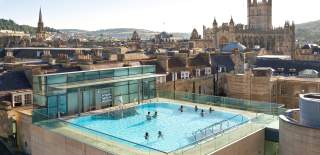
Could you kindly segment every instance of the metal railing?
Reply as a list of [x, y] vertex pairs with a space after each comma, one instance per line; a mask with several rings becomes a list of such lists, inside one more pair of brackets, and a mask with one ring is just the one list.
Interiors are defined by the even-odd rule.
[[[248, 120], [244, 120], [244, 116], [243, 116], [239, 114], [229, 118], [213, 124], [202, 129], [200, 129], [196, 131], [192, 132], [192, 136], [194, 137], [196, 143], [197, 142], [202, 141], [202, 140], [213, 137], [222, 133], [233, 128], [234, 127], [248, 122]], [[237, 118], [240, 117], [241, 119], [242, 120], [230, 126], [230, 121], [231, 121], [236, 118]], [[199, 140], [198, 138], [197, 140], [197, 136], [200, 136]]]
[[262, 113], [275, 116], [278, 116], [285, 113], [286, 109], [285, 110], [284, 105], [275, 103], [265, 102], [247, 100], [225, 97], [209, 95], [190, 93], [186, 92], [182, 92], [174, 91], [176, 92], [158, 90], [157, 94], [159, 98], [163, 98], [175, 100], [184, 101], [201, 104], [223, 107], [234, 109], [244, 110], [253, 112], [258, 113]]

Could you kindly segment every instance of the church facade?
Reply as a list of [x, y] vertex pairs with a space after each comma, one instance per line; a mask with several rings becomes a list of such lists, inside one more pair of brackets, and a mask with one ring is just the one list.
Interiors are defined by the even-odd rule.
[[272, 24], [272, 0], [263, 0], [258, 2], [257, 0], [247, 0], [248, 20], [247, 25], [241, 24], [236, 24], [232, 18], [228, 23], [224, 23], [220, 26], [218, 26], [218, 23], [215, 18], [211, 27], [203, 26], [203, 38], [199, 40], [199, 36], [193, 36], [198, 34], [194, 29], [190, 39], [194, 41], [194, 43], [200, 42], [201, 43], [210, 43], [207, 48], [212, 48], [221, 49], [226, 43], [231, 42], [239, 42], [249, 48], [263, 48], [275, 54], [290, 54], [295, 48], [295, 24], [286, 21], [284, 27], [274, 28]]

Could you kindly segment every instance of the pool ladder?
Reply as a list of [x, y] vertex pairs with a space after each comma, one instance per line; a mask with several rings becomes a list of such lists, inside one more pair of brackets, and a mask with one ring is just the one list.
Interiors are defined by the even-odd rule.
[[[227, 119], [216, 123], [205, 128], [197, 130], [197, 131], [192, 132], [192, 136], [193, 136], [195, 141], [197, 141], [197, 135], [201, 135], [201, 138], [199, 140], [207, 138], [211, 136], [216, 136], [218, 134], [222, 133], [227, 130], [229, 129], [230, 125], [230, 120], [231, 120], [240, 116], [241, 118], [241, 123], [239, 124], [243, 123], [244, 118], [243, 116], [239, 114]], [[228, 127], [227, 129], [223, 129], [223, 123], [227, 123], [227, 127]], [[215, 128], [215, 127], [219, 127], [219, 128], [218, 132], [214, 132]]]

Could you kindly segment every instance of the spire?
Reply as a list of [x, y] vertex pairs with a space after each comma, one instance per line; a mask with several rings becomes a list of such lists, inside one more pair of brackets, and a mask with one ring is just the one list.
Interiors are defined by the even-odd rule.
[[213, 25], [217, 25], [216, 17], [215, 19], [214, 17]]
[[230, 25], [234, 25], [234, 21], [232, 15], [231, 17], [229, 25], [230, 23]]
[[41, 8], [40, 6], [39, 15], [39, 21], [37, 22], [42, 23], [43, 22], [42, 19], [42, 13]]

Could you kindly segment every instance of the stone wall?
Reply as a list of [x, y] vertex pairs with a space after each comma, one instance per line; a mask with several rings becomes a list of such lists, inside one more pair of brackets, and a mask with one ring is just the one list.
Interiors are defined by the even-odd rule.
[[317, 129], [309, 128], [290, 123], [283, 117], [280, 120], [279, 132], [280, 144], [280, 155], [319, 155], [320, 153], [320, 129]]
[[32, 155], [113, 155], [98, 149], [86, 144], [58, 134], [52, 132], [34, 125], [31, 125], [31, 139]]
[[248, 73], [246, 74], [225, 74], [226, 86], [224, 87], [227, 97], [250, 100], [259, 101], [272, 102], [280, 104], [284, 104], [287, 108], [291, 109], [298, 108], [299, 94], [304, 93], [313, 93], [320, 92], [320, 81], [316, 79], [315, 80], [311, 79], [304, 78], [288, 77], [268, 77], [270, 76], [259, 77], [253, 76]]
[[265, 139], [264, 141], [265, 135], [265, 130], [260, 130], [260, 131], [242, 139], [221, 149], [217, 151], [210, 155], [264, 155], [264, 147]]
[[195, 93], [200, 94], [212, 95], [213, 93], [213, 77], [211, 76], [207, 76], [209, 77], [196, 78], [194, 79], [178, 80], [174, 82], [172, 81], [161, 84], [158, 85], [158, 89], [161, 90], [173, 92], [174, 90], [174, 84], [175, 82], [176, 91], [179, 92], [186, 92], [193, 93], [193, 85], [195, 85]]
[[12, 119], [8, 116], [11, 114], [9, 114], [10, 112], [4, 109], [0, 109], [0, 137], [5, 138], [9, 138], [10, 135], [12, 135]]
[[32, 117], [29, 115], [23, 114], [25, 113], [16, 112], [16, 116], [17, 130], [17, 140], [18, 148], [26, 153], [31, 154], [31, 142], [30, 127], [32, 123]]
[[255, 77], [248, 74], [237, 74], [239, 75], [233, 74], [227, 74], [226, 77], [227, 85], [226, 92], [228, 97], [235, 98], [251, 100], [260, 101], [264, 101], [271, 102], [275, 101], [275, 99], [272, 95], [272, 91], [273, 83], [270, 79], [270, 77]]

